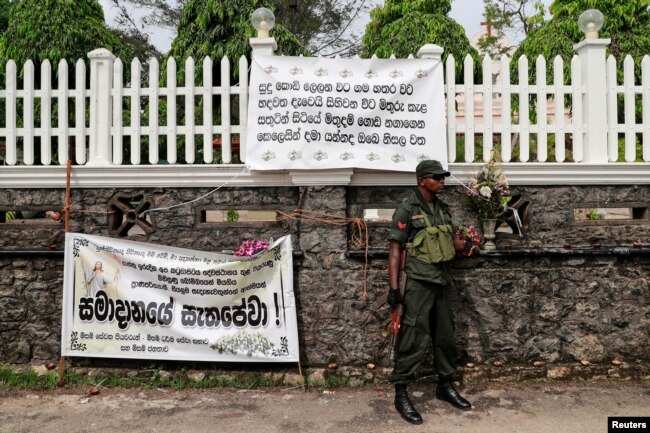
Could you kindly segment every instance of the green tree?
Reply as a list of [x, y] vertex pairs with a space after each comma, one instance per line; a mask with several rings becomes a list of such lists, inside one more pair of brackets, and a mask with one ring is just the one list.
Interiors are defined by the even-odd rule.
[[[248, 39], [255, 36], [255, 30], [250, 21], [250, 17], [256, 8], [272, 6], [272, 0], [232, 0], [228, 2], [216, 2], [212, 0], [189, 0], [182, 13], [178, 29], [178, 34], [172, 43], [172, 47], [168, 55], [174, 57], [178, 62], [178, 77], [182, 79], [185, 59], [191, 56], [195, 59], [196, 63], [197, 76], [200, 76], [203, 58], [209, 56], [216, 61], [220, 61], [225, 55], [230, 59], [234, 75], [238, 75], [238, 60], [243, 55], [250, 56], [251, 48]], [[276, 23], [271, 35], [276, 39], [278, 48], [276, 52], [279, 55], [310, 55], [294, 35], [281, 24]]]
[[38, 66], [46, 59], [50, 60], [54, 70], [61, 59], [66, 59], [71, 65], [78, 59], [87, 59], [87, 53], [99, 47], [107, 48], [117, 55], [129, 57], [124, 45], [116, 35], [105, 25], [103, 9], [97, 0], [21, 0], [10, 9], [8, 30], [0, 37], [0, 68], [4, 71], [7, 60], [14, 59], [20, 71], [29, 58]]
[[11, 9], [17, 2], [17, 0], [0, 0], [0, 34], [4, 33], [8, 27], [9, 19], [9, 14]]
[[[293, 0], [272, 0], [266, 4], [276, 14], [276, 23], [281, 23], [296, 36], [303, 46], [307, 47], [313, 54], [329, 52], [336, 50], [344, 51], [358, 46], [358, 37], [350, 30], [351, 25], [361, 12], [367, 10], [367, 0]], [[112, 4], [119, 9], [118, 23], [129, 26], [127, 22], [134, 21], [126, 5], [136, 6], [140, 10], [147, 10], [148, 14], [142, 19], [143, 24], [175, 30], [180, 24], [183, 9], [189, 4], [191, 0], [112, 0]], [[210, 7], [226, 8], [228, 5], [212, 1]], [[243, 18], [248, 18], [247, 12], [238, 11]], [[139, 33], [143, 32], [135, 27]]]
[[452, 54], [456, 60], [456, 71], [457, 79], [462, 79], [463, 60], [468, 53], [477, 61], [479, 56], [476, 51], [470, 44], [463, 27], [447, 15], [451, 9], [451, 0], [386, 0], [384, 6], [377, 7], [370, 12], [371, 20], [367, 26], [362, 40], [364, 45], [363, 56], [368, 58], [374, 54], [381, 58], [386, 58], [394, 54], [398, 57], [406, 57], [411, 54], [415, 55], [422, 46], [430, 43], [439, 45], [445, 49], [443, 60]]
[[[619, 63], [623, 61], [625, 55], [629, 54], [635, 59], [635, 65], [639, 66], [643, 56], [650, 53], [650, 0], [555, 0], [549, 8], [552, 18], [531, 31], [514, 54], [514, 59], [524, 54], [529, 58], [529, 72], [531, 77], [535, 77], [535, 60], [540, 54], [546, 58], [548, 70], [547, 77], [550, 83], [552, 72], [552, 59], [559, 55], [565, 60], [565, 80], [568, 80], [570, 72], [570, 60], [574, 54], [573, 45], [585, 38], [580, 30], [577, 23], [579, 15], [587, 9], [597, 8], [605, 15], [605, 23], [598, 36], [602, 38], [611, 38], [611, 43], [608, 48], [608, 53], [613, 54]], [[513, 61], [513, 71], [517, 69]]]

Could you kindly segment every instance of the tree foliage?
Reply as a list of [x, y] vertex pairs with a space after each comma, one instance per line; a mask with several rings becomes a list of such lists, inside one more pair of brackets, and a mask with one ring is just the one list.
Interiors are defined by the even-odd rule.
[[[179, 63], [178, 71], [180, 77], [184, 59], [192, 56], [197, 63], [197, 73], [198, 75], [203, 57], [209, 56], [214, 60], [221, 60], [225, 55], [231, 60], [234, 74], [237, 74], [239, 58], [243, 55], [250, 57], [251, 47], [248, 39], [255, 36], [255, 30], [250, 21], [250, 17], [254, 10], [260, 7], [267, 7], [272, 6], [271, 0], [232, 0], [228, 2], [216, 2], [212, 0], [190, 0], [183, 10], [178, 29], [178, 34], [172, 43], [171, 49], [168, 55], [174, 57]], [[308, 51], [304, 48], [297, 38], [282, 25], [277, 23], [271, 33], [275, 37], [278, 47], [276, 54], [281, 55], [309, 55]]]
[[87, 53], [99, 47], [107, 48], [117, 55], [129, 57], [124, 45], [116, 35], [105, 25], [102, 7], [97, 0], [22, 0], [11, 8], [8, 28], [0, 38], [0, 68], [4, 69], [7, 61], [12, 58], [20, 69], [29, 58], [37, 65], [49, 58], [54, 70], [60, 60], [65, 59], [71, 64], [78, 59], [87, 59]]
[[8, 26], [9, 20], [9, 14], [12, 7], [19, 0], [0, 0], [0, 35], [5, 32]]
[[585, 37], [580, 30], [577, 23], [579, 15], [587, 9], [597, 8], [605, 15], [605, 23], [598, 36], [602, 38], [611, 38], [611, 43], [608, 48], [608, 52], [614, 55], [618, 62], [622, 62], [625, 56], [629, 54], [634, 58], [636, 65], [640, 65], [643, 56], [650, 53], [650, 0], [555, 0], [549, 8], [552, 18], [531, 31], [514, 54], [515, 59], [524, 54], [529, 58], [530, 74], [534, 77], [535, 72], [534, 59], [541, 55], [547, 59], [548, 73], [548, 79], [551, 80], [552, 59], [559, 54], [565, 61], [565, 81], [569, 76], [569, 63], [574, 54], [573, 45]]
[[356, 54], [359, 48], [360, 36], [351, 30], [356, 18], [368, 9], [368, 0], [295, 0], [295, 7], [291, 8], [291, 2], [287, 0], [274, 0], [275, 8], [276, 22], [280, 22], [292, 32], [313, 55], [324, 54]]
[[127, 47], [134, 57], [142, 60], [146, 60], [153, 57], [162, 60], [162, 53], [152, 44], [150, 36], [146, 33], [142, 31], [138, 25], [131, 16], [125, 6], [118, 0], [111, 0], [114, 7], [118, 9], [118, 14], [116, 18], [117, 28], [111, 29], [114, 33]]
[[[294, 4], [287, 0], [271, 0], [266, 3], [268, 8], [274, 11], [276, 18], [276, 23], [281, 23], [293, 33], [304, 47], [308, 48], [313, 53], [328, 52], [339, 50], [351, 49], [358, 46], [358, 38], [350, 29], [351, 25], [361, 12], [367, 9], [367, 0], [296, 0]], [[129, 25], [134, 22], [126, 5], [136, 6], [140, 10], [147, 10], [148, 14], [142, 19], [143, 24], [175, 30], [180, 24], [183, 10], [192, 1], [188, 0], [112, 0], [113, 5], [119, 9], [118, 23], [144, 35], [140, 28]], [[228, 8], [228, 3], [212, 1], [205, 4], [211, 8]], [[248, 9], [238, 12], [243, 19], [249, 19]]]
[[452, 54], [456, 60], [457, 79], [461, 78], [463, 60], [468, 53], [477, 61], [478, 55], [476, 51], [470, 44], [463, 27], [447, 15], [451, 9], [451, 0], [386, 0], [384, 6], [377, 7], [371, 11], [371, 21], [367, 26], [363, 39], [364, 49], [363, 53], [364, 57], [369, 57], [375, 54], [381, 58], [386, 58], [394, 54], [398, 57], [406, 57], [411, 54], [415, 54], [424, 44], [437, 44], [445, 49], [443, 60]]
[[544, 3], [540, 0], [484, 0], [485, 8], [484, 14], [485, 20], [490, 31], [479, 39], [478, 45], [482, 53], [489, 53], [492, 58], [498, 58], [503, 55], [514, 51], [515, 47], [503, 43], [506, 33], [513, 33], [518, 36], [521, 35], [525, 36], [532, 30], [540, 25], [544, 20], [545, 8]]

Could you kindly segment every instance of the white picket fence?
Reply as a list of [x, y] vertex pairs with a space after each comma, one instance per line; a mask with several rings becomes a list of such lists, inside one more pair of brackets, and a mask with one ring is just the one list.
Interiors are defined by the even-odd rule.
[[[0, 170], [0, 184], [6, 185], [18, 179], [24, 184], [30, 172], [23, 169], [65, 165], [68, 154], [68, 143], [75, 142], [75, 162], [78, 166], [107, 168], [164, 166], [179, 172], [191, 165], [204, 171], [218, 167], [228, 168], [223, 174], [229, 176], [241, 169], [245, 158], [248, 98], [248, 74], [241, 73], [237, 84], [230, 83], [231, 66], [228, 58], [220, 60], [221, 85], [213, 86], [214, 62], [208, 58], [203, 60], [202, 84], [194, 85], [195, 63], [191, 57], [185, 61], [185, 84], [179, 86], [176, 81], [177, 63], [171, 58], [166, 64], [166, 86], [160, 87], [160, 66], [154, 58], [147, 63], [148, 86], [140, 86], [144, 68], [137, 59], [130, 64], [130, 82], [125, 86], [125, 65], [105, 49], [90, 52], [90, 78], [87, 84], [86, 64], [80, 59], [75, 65], [74, 78], [75, 88], [68, 88], [70, 73], [68, 64], [63, 60], [57, 67], [55, 88], [50, 62], [40, 65], [40, 84], [36, 85], [35, 65], [30, 61], [25, 64], [20, 86], [16, 64], [11, 60], [6, 67], [6, 88], [0, 91], [0, 99], [5, 102], [6, 122], [0, 129], [0, 157], [4, 162]], [[616, 81], [618, 66], [613, 58], [605, 59], [606, 40], [584, 41], [576, 47], [577, 54], [571, 61], [571, 80], [566, 84], [563, 79], [563, 59], [553, 59], [553, 83], [546, 83], [546, 60], [542, 57], [535, 59], [537, 81], [530, 84], [527, 57], [518, 58], [519, 77], [510, 77], [510, 58], [500, 59], [499, 79], [493, 82], [494, 62], [487, 56], [481, 66], [482, 84], [474, 84], [474, 64], [471, 57], [464, 58], [464, 84], [455, 83], [455, 59], [450, 56], [445, 66], [448, 121], [448, 159], [461, 173], [473, 171], [477, 163], [489, 160], [493, 149], [498, 148], [503, 161], [519, 162], [525, 165], [511, 164], [508, 169], [529, 181], [531, 170], [549, 178], [551, 171], [540, 163], [561, 163], [562, 169], [582, 173], [580, 183], [587, 183], [603, 172], [599, 167], [570, 169], [564, 165], [627, 163], [625, 167], [613, 164], [611, 174], [626, 172], [618, 181], [650, 183], [646, 162], [650, 160], [650, 57], [643, 58], [640, 84], [634, 83], [634, 61], [629, 57], [624, 61], [622, 85]], [[529, 113], [532, 97], [536, 98], [536, 122], [530, 122], [529, 116], [512, 114], [512, 96], [520, 100], [519, 113]], [[238, 124], [230, 124], [233, 95], [238, 99]], [[624, 99], [624, 123], [618, 123], [618, 95]], [[356, 176], [357, 184], [371, 184], [378, 176]], [[642, 119], [637, 123], [634, 106], [641, 95]], [[619, 137], [624, 138], [624, 161], [619, 161]], [[239, 71], [248, 71], [248, 62], [243, 56], [239, 61]], [[287, 179], [277, 175], [267, 184], [284, 184]], [[413, 182], [402, 175], [396, 175], [391, 183]], [[464, 141], [462, 159], [457, 156], [457, 143]], [[144, 140], [149, 154], [144, 159], [140, 149]], [[164, 102], [166, 117], [160, 120], [159, 107]], [[2, 173], [9, 167], [22, 167], [20, 172]], [[183, 110], [185, 120], [177, 123], [177, 110]], [[216, 109], [220, 109], [220, 123], [213, 122]], [[195, 108], [202, 106], [200, 119], [195, 119]], [[149, 181], [156, 185], [164, 175], [158, 175]], [[355, 181], [355, 174], [343, 173], [344, 178]], [[167, 144], [165, 153], [161, 155], [161, 138]], [[232, 136], [239, 139], [239, 148], [232, 145]], [[457, 105], [462, 107], [462, 117], [456, 117]], [[219, 97], [219, 107], [212, 106], [215, 95]], [[567, 145], [570, 141], [572, 153], [568, 159]], [[216, 161], [215, 145], [220, 152]], [[198, 182], [214, 183], [206, 178]], [[197, 152], [203, 157], [196, 161]], [[233, 151], [240, 153], [233, 159]]]
[[[493, 60], [485, 56], [482, 65], [482, 84], [473, 84], [474, 61], [468, 55], [464, 61], [464, 84], [455, 84], [455, 60], [451, 55], [446, 64], [447, 113], [453, 113], [460, 97], [465, 102], [460, 123], [457, 116], [448, 116], [449, 160], [456, 161], [457, 137], [464, 137], [464, 162], [489, 161], [495, 138], [500, 140], [500, 156], [503, 161], [513, 161], [513, 136], [519, 137], [519, 149], [518, 162], [566, 162], [566, 136], [570, 136], [573, 150], [572, 162], [584, 162], [584, 146], [583, 133], [589, 127], [585, 122], [582, 104], [587, 84], [583, 83], [580, 58], [575, 55], [571, 61], [571, 83], [565, 83], [563, 76], [564, 60], [558, 56], [553, 61], [553, 83], [546, 83], [546, 60], [541, 56], [535, 60], [537, 82], [531, 85], [528, 74], [528, 60], [525, 55], [518, 59], [519, 78], [515, 82], [524, 84], [513, 84], [510, 75], [510, 58], [504, 57], [500, 60], [499, 81], [494, 84], [491, 79], [494, 72]], [[606, 89], [606, 105], [607, 117], [600, 120], [599, 125], [607, 124], [608, 162], [619, 162], [619, 147], [623, 146], [625, 162], [650, 161], [650, 56], [645, 56], [641, 63], [641, 84], [636, 85], [634, 60], [628, 55], [623, 64], [623, 84], [617, 82], [618, 68], [614, 56], [609, 56], [607, 60]], [[528, 116], [510, 115], [512, 96], [517, 96], [520, 102], [519, 113], [527, 113], [531, 108], [531, 96], [536, 101], [546, 101], [535, 105], [537, 122], [531, 124]], [[639, 124], [635, 118], [637, 98], [640, 94], [643, 117]], [[624, 123], [618, 122], [619, 94], [623, 97]], [[481, 137], [483, 146], [481, 155], [476, 155], [475, 136]], [[536, 158], [531, 157], [531, 136], [536, 140]], [[499, 103], [499, 122], [495, 117], [494, 103]], [[549, 136], [554, 138], [554, 148], [549, 147]], [[642, 155], [638, 153], [637, 144], [642, 144]], [[554, 149], [554, 158], [549, 160], [549, 152]], [[480, 106], [476, 105], [477, 94], [480, 96]], [[477, 111], [482, 114], [477, 124]]]
[[[231, 70], [229, 58], [222, 59], [220, 66], [222, 86], [213, 86], [213, 62], [209, 57], [203, 60], [203, 86], [194, 86], [195, 64], [192, 58], [185, 60], [185, 81], [188, 85], [179, 87], [176, 83], [177, 62], [171, 57], [166, 64], [167, 87], [160, 87], [160, 66], [155, 58], [148, 62], [148, 87], [141, 87], [142, 65], [137, 58], [130, 64], [130, 86], [124, 86], [124, 65], [120, 59], [113, 59], [109, 52], [102, 50], [91, 55], [90, 88], [86, 86], [86, 64], [80, 59], [75, 66], [75, 89], [68, 89], [69, 67], [65, 61], [61, 61], [57, 70], [58, 87], [54, 89], [51, 82], [51, 64], [46, 60], [40, 67], [40, 88], [35, 89], [35, 66], [30, 60], [24, 65], [23, 87], [18, 90], [17, 67], [13, 61], [7, 62], [7, 90], [0, 90], [0, 97], [6, 100], [6, 126], [0, 129], [0, 139], [4, 137], [6, 149], [5, 164], [10, 165], [22, 164], [33, 165], [35, 160], [35, 137], [40, 137], [40, 162], [44, 165], [67, 163], [69, 137], [74, 137], [76, 164], [101, 165], [108, 161], [113, 164], [123, 164], [124, 141], [129, 139], [129, 164], [141, 165], [141, 138], [146, 137], [149, 151], [147, 162], [155, 165], [162, 161], [171, 165], [179, 162], [176, 143], [179, 137], [183, 136], [185, 153], [180, 160], [185, 163], [213, 163], [214, 136], [220, 136], [221, 159], [226, 165], [232, 161], [231, 136], [238, 133], [241, 143], [245, 143], [248, 88], [248, 74], [242, 74], [238, 84], [232, 87], [230, 81]], [[239, 125], [230, 125], [232, 95], [239, 95]], [[213, 98], [220, 95], [221, 125], [213, 125]], [[177, 97], [184, 98], [184, 124], [177, 125]], [[195, 138], [202, 135], [203, 161], [195, 161]], [[202, 118], [198, 125], [195, 118], [196, 97], [201, 98]], [[166, 118], [163, 126], [159, 117], [159, 103], [166, 100]], [[166, 155], [159, 155], [161, 135], [167, 138]], [[35, 124], [34, 107], [38, 100], [40, 109], [40, 123]], [[248, 60], [243, 56], [239, 62], [239, 70], [248, 71]], [[74, 99], [74, 117], [69, 110], [69, 99]], [[139, 109], [124, 110], [125, 101]], [[56, 106], [57, 116], [55, 120], [51, 115], [51, 106]], [[141, 120], [144, 112], [149, 116], [145, 125]], [[16, 126], [20, 114], [24, 124]], [[22, 112], [18, 114], [19, 100], [22, 101]], [[129, 117], [128, 122], [122, 121], [125, 114]], [[22, 158], [18, 158], [18, 149], [22, 150]], [[89, 106], [90, 110], [88, 120], [85, 113]], [[141, 104], [146, 97], [146, 105]]]

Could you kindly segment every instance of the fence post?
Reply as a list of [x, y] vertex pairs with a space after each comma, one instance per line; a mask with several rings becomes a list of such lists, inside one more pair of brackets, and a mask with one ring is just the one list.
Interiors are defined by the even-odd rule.
[[442, 55], [444, 52], [444, 48], [434, 44], [426, 44], [419, 49], [417, 53], [417, 58], [428, 59], [433, 59], [442, 62]]
[[257, 56], [273, 56], [275, 51], [277, 48], [277, 44], [275, 38], [271, 37], [256, 37], [248, 39], [252, 49], [252, 53], [251, 57], [253, 58]]
[[106, 166], [112, 164], [112, 146], [111, 137], [112, 115], [112, 100], [111, 96], [113, 75], [113, 63], [115, 58], [108, 49], [100, 48], [89, 53], [91, 71], [90, 78], [90, 93], [89, 154], [87, 166]]
[[617, 119], [607, 119], [607, 88], [606, 65], [606, 49], [611, 41], [610, 39], [585, 39], [573, 47], [581, 62], [581, 79], [584, 90], [582, 101], [583, 118], [584, 122], [582, 126], [584, 140], [583, 163], [608, 163], [608, 142], [607, 137], [609, 121], [617, 122]]

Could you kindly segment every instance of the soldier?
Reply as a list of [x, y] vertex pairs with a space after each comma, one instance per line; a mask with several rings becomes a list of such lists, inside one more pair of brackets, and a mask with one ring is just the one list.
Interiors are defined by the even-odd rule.
[[[393, 217], [390, 233], [389, 271], [390, 285], [387, 299], [390, 306], [404, 305], [404, 313], [395, 349], [395, 365], [389, 380], [395, 387], [395, 408], [405, 420], [414, 424], [422, 424], [422, 418], [411, 402], [407, 392], [407, 385], [414, 380], [416, 370], [425, 357], [429, 341], [433, 342], [435, 364], [438, 374], [436, 397], [462, 410], [471, 410], [471, 404], [458, 393], [453, 384], [452, 377], [456, 370], [457, 353], [451, 304], [451, 264], [456, 252], [463, 249], [464, 241], [454, 239], [449, 207], [436, 196], [444, 190], [445, 178], [450, 175], [437, 160], [424, 160], [416, 167], [417, 185], [414, 196], [397, 207]], [[406, 254], [405, 268], [407, 278], [403, 296], [399, 289], [400, 257], [404, 249]]]

